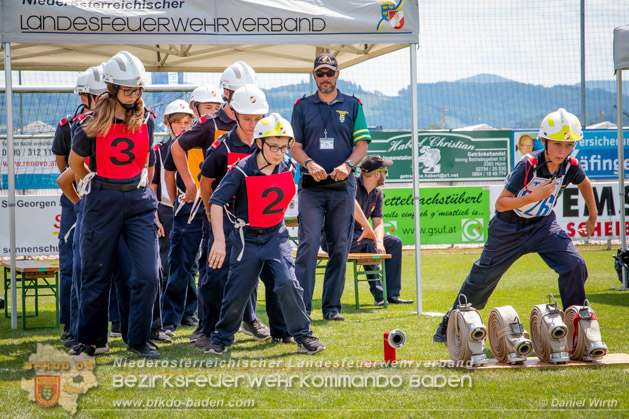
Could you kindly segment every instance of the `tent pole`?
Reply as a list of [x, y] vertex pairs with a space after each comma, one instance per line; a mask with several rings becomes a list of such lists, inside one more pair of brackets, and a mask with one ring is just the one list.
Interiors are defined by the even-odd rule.
[[[622, 93], [622, 70], [620, 69], [616, 71], [616, 78], [617, 84], [616, 88], [617, 92], [617, 134], [619, 171], [618, 175], [620, 204], [620, 211], [621, 251], [626, 250], [625, 208], [625, 202], [624, 169], [624, 150], [623, 127], [623, 116]], [[629, 288], [626, 269], [623, 264], [622, 269], [623, 289]]]
[[417, 50], [418, 44], [409, 44], [410, 54], [410, 71], [411, 75], [410, 80], [411, 104], [411, 140], [413, 145], [412, 151], [413, 194], [414, 210], [415, 232], [415, 255], [416, 277], [416, 292], [417, 314], [422, 314], [422, 291], [421, 268], [420, 221], [419, 187], [418, 158], [418, 111], [417, 106], [418, 102], [417, 97]]
[[[8, 163], [8, 185], [9, 193], [8, 198], [9, 214], [10, 263], [11, 269], [11, 329], [17, 329], [17, 303], [16, 280], [16, 240], [15, 217], [15, 188], [14, 165], [13, 109], [11, 59], [11, 47], [10, 43], [3, 43], [3, 48], [5, 52], [4, 57], [5, 80], [6, 90], [6, 105], [7, 109], [6, 114], [7, 119]], [[10, 304], [6, 300], [5, 304]]]

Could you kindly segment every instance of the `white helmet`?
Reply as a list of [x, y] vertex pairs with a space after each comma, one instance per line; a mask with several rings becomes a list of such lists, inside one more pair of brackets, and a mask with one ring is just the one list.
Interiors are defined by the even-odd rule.
[[269, 108], [264, 92], [256, 86], [252, 84], [247, 84], [235, 90], [230, 104], [234, 111], [240, 114], [251, 115], [264, 115], [268, 112]]
[[218, 89], [209, 86], [204, 84], [196, 88], [192, 93], [190, 97], [190, 103], [194, 102], [203, 103], [214, 103], [221, 104], [223, 101], [220, 93]]
[[284, 119], [277, 113], [273, 113], [268, 116], [260, 120], [256, 125], [254, 131], [254, 138], [263, 138], [275, 136], [285, 136], [290, 138], [289, 142], [291, 142], [294, 138], [292, 127], [288, 120]]
[[126, 51], [120, 51], [106, 62], [104, 69], [104, 81], [110, 83], [121, 86], [130, 87], [144, 87], [148, 82], [146, 71], [142, 63], [138, 58]]
[[561, 108], [556, 111], [549, 114], [542, 121], [538, 135], [538, 139], [546, 139], [564, 142], [573, 142], [580, 141], [583, 137], [581, 125], [577, 117], [573, 114], [568, 112], [565, 109]]
[[87, 79], [87, 71], [84, 71], [78, 74], [80, 75], [77, 78], [75, 85], [74, 93], [77, 94], [86, 93]]
[[257, 85], [257, 77], [255, 72], [249, 65], [242, 61], [237, 61], [225, 69], [220, 79], [219, 86], [222, 89], [226, 89], [234, 91], [246, 84], [250, 84]]
[[194, 118], [194, 113], [187, 102], [181, 99], [178, 99], [168, 104], [164, 112], [164, 116], [180, 113], [189, 114]]
[[107, 87], [103, 80], [104, 63], [98, 66], [88, 68], [87, 70], [80, 74], [77, 80], [75, 90], [74, 89], [75, 94], [88, 93], [97, 96], [107, 91]]

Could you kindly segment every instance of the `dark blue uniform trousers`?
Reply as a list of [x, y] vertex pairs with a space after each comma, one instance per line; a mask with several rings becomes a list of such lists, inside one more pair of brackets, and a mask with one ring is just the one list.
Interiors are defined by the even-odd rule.
[[303, 291], [295, 277], [295, 267], [288, 238], [288, 231], [283, 225], [279, 230], [260, 235], [245, 232], [244, 237], [245, 241], [244, 252], [240, 263], [236, 260], [243, 246], [239, 235], [237, 231], [232, 232], [227, 240], [231, 242], [232, 248], [230, 259], [230, 269], [225, 288], [225, 293], [222, 303], [220, 318], [216, 326], [216, 331], [211, 334], [211, 341], [220, 342], [229, 346], [234, 342], [234, 334], [238, 331], [242, 317], [250, 295], [257, 285], [263, 266], [268, 266], [271, 274], [261, 277], [267, 289], [272, 290], [276, 294], [285, 319], [288, 332], [299, 342], [303, 337], [311, 335], [310, 320], [305, 311], [305, 306], [303, 300]]
[[344, 289], [346, 272], [347, 256], [350, 247], [354, 223], [355, 177], [350, 173], [347, 190], [334, 190], [322, 188], [313, 188], [305, 189], [300, 186], [299, 191], [298, 208], [299, 212], [298, 216], [299, 224], [298, 235], [299, 243], [295, 262], [296, 268], [296, 276], [304, 292], [304, 302], [309, 315], [311, 311], [318, 251], [320, 246], [322, 227], [326, 235], [329, 257], [325, 272], [323, 288], [322, 305], [322, 311], [324, 315], [331, 312], [341, 312], [341, 297]]
[[71, 305], [72, 283], [73, 259], [73, 247], [74, 237], [71, 231], [66, 240], [66, 236], [76, 222], [76, 215], [74, 209], [74, 205], [65, 195], [61, 195], [60, 201], [61, 205], [61, 215], [58, 241], [59, 249], [59, 281], [60, 323], [70, 326], [71, 320]]
[[188, 305], [193, 304], [196, 310], [197, 292], [195, 277], [196, 271], [194, 267], [196, 263], [202, 236], [202, 216], [197, 214], [188, 225], [189, 214], [180, 214], [174, 218], [172, 230], [170, 234], [170, 249], [168, 257], [170, 268], [168, 280], [164, 291], [163, 312], [163, 324], [179, 325]]
[[[154, 302], [159, 280], [159, 262], [156, 218], [157, 202], [151, 188], [141, 188], [126, 192], [101, 189], [102, 182], [97, 178], [92, 181], [92, 191], [85, 199], [81, 239], [81, 268], [80, 314], [78, 332], [78, 341], [89, 345], [104, 345], [107, 340], [107, 297], [114, 268], [120, 235], [127, 245], [133, 273], [127, 281], [129, 288], [129, 306], [127, 342], [134, 345], [140, 345], [148, 341], [150, 336]], [[127, 306], [126, 301], [121, 301], [121, 306]]]
[[[74, 230], [71, 234], [73, 235], [73, 266], [72, 279], [71, 302], [71, 309], [70, 332], [75, 338], [78, 333], [78, 321], [80, 314], [79, 303], [80, 299], [81, 281], [80, 282], [81, 274], [80, 237], [82, 228], [81, 227], [82, 224], [84, 200], [81, 200], [74, 205], [74, 209], [76, 216], [76, 222]], [[115, 286], [115, 282], [112, 280], [109, 291], [109, 296], [108, 319], [112, 322], [120, 322], [120, 312], [118, 306], [118, 293]], [[117, 251], [117, 258], [127, 256]], [[117, 261], [118, 265], [121, 262]], [[120, 240], [123, 244], [125, 242]]]
[[168, 261], [168, 255], [170, 247], [170, 234], [172, 230], [174, 211], [172, 207], [158, 203], [158, 218], [164, 230], [164, 237], [159, 237], [158, 241], [160, 253], [160, 281], [157, 295], [153, 310], [153, 317], [152, 330], [159, 330], [163, 328], [162, 317], [163, 294], [167, 281], [170, 269]]
[[[230, 269], [229, 263], [232, 247], [229, 238], [234, 229], [232, 224], [225, 217], [223, 225], [224, 232], [226, 239], [226, 252], [225, 261], [221, 268], [215, 269], [209, 267], [207, 257], [204, 262], [205, 268], [205, 275], [201, 281], [199, 291], [202, 296], [204, 308], [201, 320], [205, 335], [209, 336], [215, 329], [220, 316], [225, 287]], [[245, 307], [241, 320], [250, 323], [256, 319], [257, 292], [257, 283], [248, 296], [248, 301]], [[211, 249], [214, 241], [213, 233], [210, 228], [208, 235], [208, 239], [207, 250]]]
[[201, 247], [199, 258], [197, 263], [198, 267], [198, 298], [197, 302], [198, 306], [198, 314], [199, 324], [202, 329], [203, 318], [205, 318], [205, 300], [202, 292], [201, 291], [202, 284], [207, 273], [208, 265], [208, 253], [209, 255], [208, 243], [211, 227], [206, 215], [203, 217]]
[[174, 212], [173, 208], [159, 203], [158, 208], [158, 218], [163, 227], [165, 235], [159, 238], [159, 243], [161, 267], [161, 289], [164, 290], [166, 285], [170, 270], [168, 259], [168, 255], [170, 248], [170, 235], [173, 225]]
[[[588, 274], [585, 262], [569, 237], [556, 221], [555, 212], [532, 223], [515, 223], [503, 220], [497, 215], [492, 218], [488, 230], [488, 239], [484, 246], [480, 259], [475, 262], [459, 293], [465, 295], [474, 308], [483, 309], [502, 276], [513, 263], [522, 256], [529, 253], [538, 253], [547, 265], [559, 275], [558, 282], [559, 289], [564, 308], [574, 305], [582, 305], [586, 297], [584, 286]], [[546, 293], [540, 290], [540, 299], [545, 298]], [[458, 297], [453, 306], [457, 306]]]
[[81, 268], [80, 245], [80, 241], [82, 221], [83, 207], [86, 200], [82, 199], [75, 204], [74, 208], [76, 216], [76, 222], [73, 234], [73, 266], [72, 279], [71, 302], [71, 309], [70, 332], [76, 338], [78, 335], [78, 322], [80, 315], [79, 305], [81, 282]]
[[[383, 241], [386, 253], [391, 255], [391, 258], [385, 260], [387, 292], [388, 297], [400, 296], [401, 284], [402, 244], [402, 240], [395, 236], [389, 235], [385, 235]], [[360, 236], [362, 232], [354, 230], [352, 245], [350, 249], [350, 253], [377, 253], [376, 246], [372, 239], [364, 239], [359, 242], [357, 240]], [[381, 281], [369, 281], [370, 291], [376, 302], [383, 300], [383, 289]], [[364, 271], [378, 271], [379, 267], [376, 265], [363, 265]], [[375, 279], [375, 275], [370, 275], [368, 279]]]

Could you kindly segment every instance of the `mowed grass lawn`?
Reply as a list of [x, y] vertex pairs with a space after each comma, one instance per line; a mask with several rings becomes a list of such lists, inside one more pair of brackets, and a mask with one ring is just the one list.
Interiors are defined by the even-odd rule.
[[[345, 322], [333, 323], [321, 320], [320, 300], [315, 301], [312, 325], [315, 335], [324, 341], [328, 350], [314, 356], [296, 354], [297, 346], [256, 342], [240, 333], [236, 335], [236, 342], [222, 358], [204, 354], [187, 343], [193, 328], [179, 328], [174, 344], [161, 346], [162, 360], [233, 360], [236, 365], [181, 368], [116, 366], [115, 362], [139, 360], [136, 356], [127, 352], [120, 338], [110, 340], [111, 352], [97, 357], [96, 375], [100, 386], [79, 397], [78, 417], [305, 417], [309, 416], [334, 417], [623, 417], [629, 416], [629, 366], [577, 368], [464, 371], [426, 366], [425, 362], [448, 359], [447, 347], [430, 340], [441, 318], [415, 314], [415, 305], [390, 306], [387, 310], [374, 307], [366, 282], [360, 285], [362, 309], [355, 311], [353, 285], [349, 274], [343, 299]], [[7, 318], [0, 320], [0, 417], [64, 416], [65, 412], [59, 407], [44, 409], [28, 399], [20, 384], [22, 378], [32, 379], [33, 371], [23, 371], [23, 364], [40, 342], [63, 348], [59, 340], [60, 330], [13, 331]], [[609, 290], [619, 284], [613, 265], [612, 252], [604, 246], [580, 246], [590, 274], [586, 287], [589, 299], [599, 318], [603, 339], [611, 353], [628, 353], [629, 292]], [[506, 274], [482, 314], [485, 324], [492, 306], [511, 305], [518, 311], [527, 331], [530, 311], [535, 304], [546, 303], [549, 291], [559, 298], [556, 276], [537, 255], [529, 255], [519, 260]], [[472, 263], [479, 257], [480, 249], [422, 250], [423, 308], [425, 312], [444, 312], [451, 304]], [[408, 368], [355, 367], [365, 361], [381, 360], [383, 356], [383, 332], [398, 328], [407, 334], [407, 345], [398, 351], [398, 358], [420, 362]], [[237, 387], [163, 386], [164, 377], [196, 377], [201, 374], [216, 379], [230, 377], [241, 380]], [[402, 298], [415, 298], [414, 253], [405, 251]], [[156, 376], [156, 388], [114, 388], [120, 376], [143, 375]], [[444, 381], [439, 378], [462, 379], [463, 385], [439, 387]], [[49, 302], [40, 316], [51, 320], [53, 306]], [[266, 321], [264, 302], [260, 301], [257, 313]], [[213, 402], [215, 407], [185, 406]], [[253, 384], [248, 381], [260, 378], [270, 381]], [[319, 280], [315, 296], [320, 297], [322, 284]], [[305, 364], [329, 362], [330, 366]], [[251, 362], [268, 363], [259, 367]], [[272, 380], [291, 379], [290, 383]]]

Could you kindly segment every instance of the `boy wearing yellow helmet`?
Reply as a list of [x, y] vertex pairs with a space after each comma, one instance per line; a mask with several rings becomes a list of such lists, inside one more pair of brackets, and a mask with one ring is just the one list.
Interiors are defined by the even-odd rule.
[[[210, 199], [211, 209], [211, 220], [214, 239], [209, 257], [210, 267], [216, 269], [226, 263], [230, 264], [220, 316], [215, 331], [211, 333], [211, 342], [205, 349], [206, 353], [223, 354], [234, 339], [234, 335], [238, 330], [248, 298], [255, 287], [263, 267], [269, 267], [273, 275], [262, 275], [265, 286], [276, 293], [285, 319], [287, 330], [297, 343], [299, 352], [313, 354], [324, 350], [326, 346], [313, 336], [303, 299], [303, 291], [296, 279], [292, 254], [283, 217], [296, 190], [293, 178], [295, 167], [286, 153], [294, 141], [291, 123], [275, 113], [257, 122], [254, 131], [254, 136], [258, 149], [250, 156], [236, 163], [220, 183]], [[232, 247], [229, 261], [225, 260], [227, 255], [223, 223], [224, 211], [235, 227], [228, 238]], [[228, 211], [228, 203], [233, 212]]]
[[[581, 126], [576, 116], [561, 108], [546, 116], [542, 122], [538, 136], [545, 146], [544, 150], [538, 150], [524, 156], [505, 180], [505, 187], [496, 201], [496, 213], [489, 224], [488, 237], [479, 260], [475, 262], [457, 295], [464, 294], [473, 307], [483, 309], [502, 276], [513, 263], [526, 253], [536, 253], [559, 275], [558, 283], [563, 306], [580, 305], [586, 298], [584, 286], [588, 274], [585, 262], [567, 234], [557, 223], [553, 209], [565, 187], [571, 183], [577, 186], [584, 198], [590, 214], [584, 228], [578, 229], [581, 236], [590, 236], [596, 225], [597, 209], [590, 181], [576, 159], [570, 155], [576, 143], [582, 139]], [[433, 338], [434, 342], [446, 342], [449, 311], [444, 317]]]

